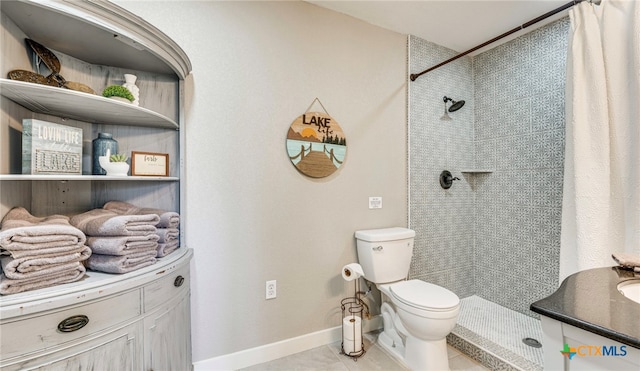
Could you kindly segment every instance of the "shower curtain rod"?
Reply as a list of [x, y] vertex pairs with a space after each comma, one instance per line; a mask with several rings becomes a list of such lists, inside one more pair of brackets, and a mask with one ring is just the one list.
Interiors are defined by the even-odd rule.
[[558, 13], [582, 2], [586, 1], [599, 6], [602, 0], [574, 0], [561, 6], [519, 26], [496, 37], [477, 46], [453, 57], [439, 64], [425, 70], [419, 73], [410, 75], [410, 80], [414, 82], [417, 78], [426, 73], [436, 69], [453, 61], [488, 45], [492, 43], [530, 26]]

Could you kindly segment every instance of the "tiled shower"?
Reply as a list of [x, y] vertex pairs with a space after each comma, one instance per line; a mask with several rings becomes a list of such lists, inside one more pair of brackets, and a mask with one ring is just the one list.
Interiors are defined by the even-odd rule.
[[[564, 91], [569, 19], [566, 17], [473, 57], [465, 57], [426, 74], [409, 84], [409, 226], [417, 232], [410, 276], [447, 287], [462, 298], [477, 296], [528, 316], [537, 317], [529, 308], [529, 304], [552, 293], [558, 287], [558, 280], [564, 149]], [[456, 55], [454, 51], [412, 36], [409, 40], [409, 73], [416, 73]], [[444, 95], [467, 102], [461, 110], [449, 114], [451, 121], [443, 121]], [[438, 179], [441, 170], [448, 170], [460, 179], [449, 190], [441, 189]]]

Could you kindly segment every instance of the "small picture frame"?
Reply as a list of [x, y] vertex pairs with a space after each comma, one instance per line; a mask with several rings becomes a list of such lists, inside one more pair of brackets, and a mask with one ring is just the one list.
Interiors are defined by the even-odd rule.
[[169, 176], [169, 154], [163, 153], [142, 152], [132, 151], [131, 158], [131, 172], [132, 176]]

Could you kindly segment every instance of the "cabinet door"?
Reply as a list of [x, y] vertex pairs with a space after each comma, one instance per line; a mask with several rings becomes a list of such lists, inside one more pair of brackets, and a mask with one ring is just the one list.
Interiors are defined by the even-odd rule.
[[183, 295], [149, 314], [145, 318], [145, 370], [162, 371], [186, 371], [191, 370], [190, 315], [190, 307], [188, 291]]
[[16, 362], [6, 366], [1, 370], [26, 370], [61, 371], [73, 370], [84, 371], [108, 371], [112, 370], [133, 371], [142, 370], [142, 322], [138, 322], [103, 335], [97, 336], [81, 343], [49, 353], [32, 354], [31, 358]]
[[[135, 289], [124, 293], [74, 306], [38, 313], [34, 315], [7, 319], [2, 321], [2, 330], [0, 331], [1, 367], [5, 360], [30, 353], [37, 353], [62, 347], [68, 347], [90, 337], [95, 334], [118, 328], [130, 322], [141, 314], [140, 291]], [[69, 332], [60, 332], [59, 325], [80, 315], [86, 315], [88, 323], [84, 326]], [[117, 315], [114, 315], [113, 308], [118, 308]]]

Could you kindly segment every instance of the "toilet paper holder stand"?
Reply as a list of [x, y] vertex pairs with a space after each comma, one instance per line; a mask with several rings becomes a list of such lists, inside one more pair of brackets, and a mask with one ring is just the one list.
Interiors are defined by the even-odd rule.
[[362, 334], [362, 320], [371, 316], [367, 304], [363, 301], [361, 297], [367, 294], [360, 290], [359, 284], [360, 280], [358, 277], [355, 281], [355, 292], [353, 297], [348, 297], [341, 300], [342, 318], [342, 336], [341, 353], [354, 359], [355, 361], [366, 353], [364, 346], [364, 340]]

